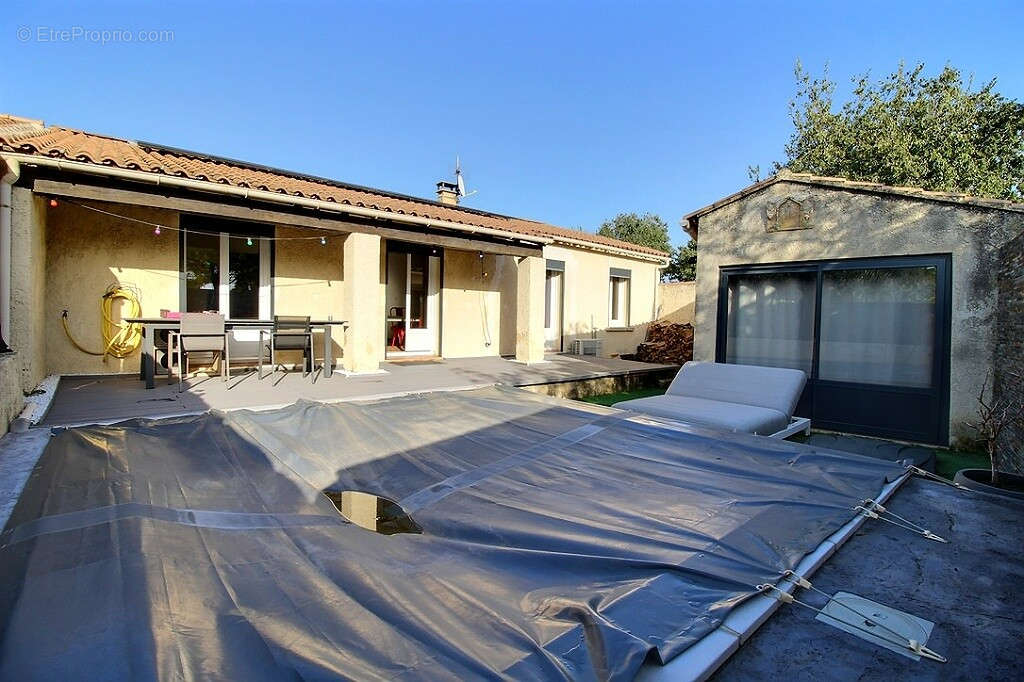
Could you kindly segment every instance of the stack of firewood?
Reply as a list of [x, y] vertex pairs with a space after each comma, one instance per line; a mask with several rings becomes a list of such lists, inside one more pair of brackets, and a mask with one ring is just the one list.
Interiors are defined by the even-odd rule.
[[640, 361], [653, 363], [672, 364], [682, 364], [693, 359], [693, 346], [694, 330], [691, 324], [675, 324], [654, 322], [648, 328], [645, 341], [638, 346], [637, 351], [631, 358]]

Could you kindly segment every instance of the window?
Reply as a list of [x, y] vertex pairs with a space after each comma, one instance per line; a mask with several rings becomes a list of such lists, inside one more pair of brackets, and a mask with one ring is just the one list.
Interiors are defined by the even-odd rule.
[[930, 388], [933, 381], [934, 334], [936, 311], [936, 266], [885, 269], [850, 269], [825, 272], [823, 276], [819, 372], [820, 379], [885, 385]]
[[427, 283], [426, 279], [427, 261], [427, 254], [418, 251], [409, 255], [409, 329], [424, 329], [428, 327], [427, 312]]
[[271, 305], [271, 259], [273, 228], [260, 225], [186, 215], [181, 215], [182, 286], [181, 309], [186, 312], [218, 311], [231, 319], [268, 319], [272, 316]]
[[816, 273], [798, 273], [745, 274], [728, 277], [728, 343], [726, 347], [726, 363], [792, 368], [811, 373], [814, 342], [814, 322]]
[[612, 268], [610, 274], [609, 301], [609, 327], [625, 327], [629, 325], [630, 283], [631, 272], [627, 270]]

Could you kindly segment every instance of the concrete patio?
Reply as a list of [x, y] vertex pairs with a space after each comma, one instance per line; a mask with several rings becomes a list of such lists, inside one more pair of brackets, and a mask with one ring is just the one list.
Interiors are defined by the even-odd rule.
[[331, 402], [392, 396], [402, 394], [485, 386], [499, 383], [528, 388], [566, 397], [578, 397], [571, 392], [587, 391], [589, 385], [601, 384], [601, 392], [613, 392], [612, 385], [671, 379], [676, 367], [592, 356], [548, 355], [545, 362], [528, 365], [497, 357], [454, 359], [431, 359], [381, 363], [382, 372], [347, 376], [337, 371], [329, 378], [318, 375], [303, 377], [299, 371], [270, 373], [266, 367], [263, 380], [258, 379], [254, 371], [237, 370], [227, 383], [217, 376], [191, 378], [186, 384], [186, 390], [179, 392], [177, 383], [169, 383], [166, 376], [159, 377], [155, 388], [148, 391], [136, 376], [66, 377], [61, 380], [55, 397], [40, 426], [53, 426], [107, 423], [135, 417], [154, 417], [196, 413], [211, 409], [266, 408], [290, 404], [301, 399]]
[[[865, 680], [1018, 680], [1024, 663], [1024, 621], [1021, 617], [1024, 599], [1018, 588], [1024, 578], [1024, 565], [1019, 554], [1024, 542], [1024, 527], [1019, 523], [1024, 505], [959, 490], [934, 482], [912, 477], [886, 506], [892, 511], [949, 539], [948, 545], [933, 542], [886, 523], [868, 521], [811, 579], [815, 587], [829, 593], [848, 591], [936, 623], [927, 646], [949, 658], [948, 662], [914, 661], [815, 620], [815, 614], [797, 605], [784, 605], [721, 667], [713, 679], [723, 682], [758, 679], [861, 681]], [[820, 609], [827, 599], [815, 593], [800, 589], [796, 597]]]

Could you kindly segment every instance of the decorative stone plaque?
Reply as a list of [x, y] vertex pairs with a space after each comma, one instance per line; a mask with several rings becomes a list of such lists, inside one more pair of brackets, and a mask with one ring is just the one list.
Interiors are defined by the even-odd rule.
[[790, 197], [775, 205], [769, 204], [766, 208], [766, 228], [768, 232], [806, 229], [810, 228], [811, 208], [808, 202], [800, 202]]

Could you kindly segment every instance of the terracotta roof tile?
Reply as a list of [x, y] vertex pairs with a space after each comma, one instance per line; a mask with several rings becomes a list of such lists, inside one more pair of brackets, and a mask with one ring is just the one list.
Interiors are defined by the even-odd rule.
[[40, 121], [0, 113], [0, 150], [46, 156], [175, 176], [214, 183], [281, 193], [414, 216], [506, 231], [514, 235], [578, 240], [652, 256], [667, 257], [663, 252], [582, 231], [570, 230], [535, 221], [442, 204], [432, 201], [334, 181], [147, 143], [130, 141], [57, 126], [46, 126]]

